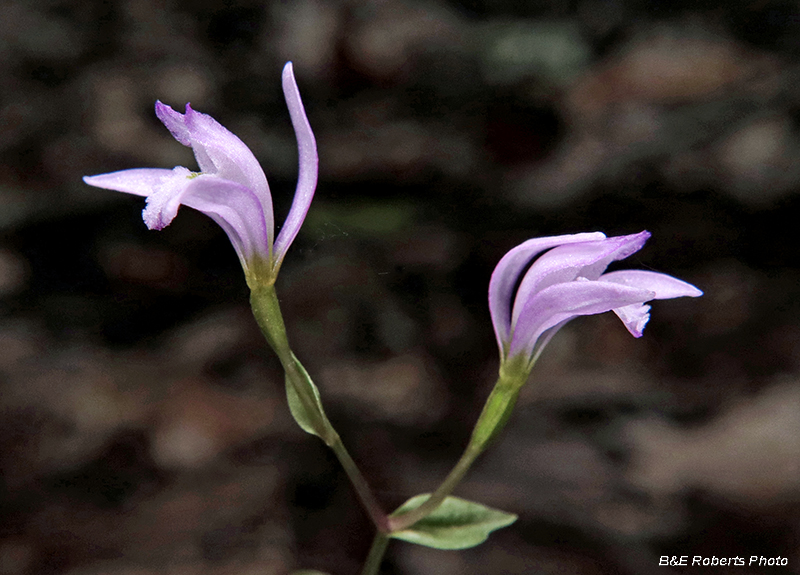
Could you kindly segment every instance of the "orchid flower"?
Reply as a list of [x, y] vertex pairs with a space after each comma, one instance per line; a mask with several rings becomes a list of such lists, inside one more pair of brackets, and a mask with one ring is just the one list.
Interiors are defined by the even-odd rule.
[[574, 317], [614, 311], [634, 337], [640, 337], [649, 317], [650, 306], [644, 304], [650, 300], [701, 296], [702, 292], [692, 285], [665, 274], [639, 270], [626, 270], [603, 273], [611, 262], [626, 258], [640, 249], [651, 235], [648, 231], [636, 234], [609, 238], [599, 232], [530, 239], [512, 249], [500, 260], [491, 277], [489, 289], [489, 308], [503, 364], [511, 358], [520, 358], [528, 371], [555, 332]]
[[275, 240], [272, 200], [265, 174], [251, 151], [240, 139], [209, 116], [193, 110], [187, 102], [184, 115], [157, 100], [155, 107], [156, 115], [179, 143], [192, 148], [200, 169], [197, 173], [180, 166], [173, 169], [149, 168], [130, 169], [82, 178], [89, 185], [146, 197], [143, 219], [148, 228], [160, 230], [170, 224], [182, 204], [203, 212], [219, 224], [227, 234], [240, 260], [250, 287], [266, 284], [273, 284], [288, 248], [298, 233], [312, 201], [317, 181], [318, 161], [316, 142], [305, 112], [294, 76], [291, 61], [283, 68], [282, 87], [297, 139], [299, 159], [299, 174], [294, 200], [282, 229]]

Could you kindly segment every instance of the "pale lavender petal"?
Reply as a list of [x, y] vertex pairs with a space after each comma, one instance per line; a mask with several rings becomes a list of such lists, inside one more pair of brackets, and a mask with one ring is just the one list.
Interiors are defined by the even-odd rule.
[[83, 181], [91, 186], [143, 196], [149, 196], [164, 178], [170, 178], [173, 174], [173, 170], [149, 168], [141, 168], [139, 169], [132, 169], [91, 176], [84, 176]]
[[281, 230], [275, 242], [273, 251], [274, 271], [279, 268], [289, 247], [297, 235], [307, 214], [314, 195], [318, 176], [318, 156], [315, 138], [307, 118], [296, 81], [293, 72], [292, 63], [288, 62], [284, 68], [282, 76], [282, 86], [296, 136], [298, 148], [299, 169], [297, 186], [292, 205]]
[[510, 250], [500, 261], [492, 274], [489, 286], [489, 307], [495, 333], [499, 348], [502, 352], [510, 340], [512, 306], [512, 298], [521, 273], [527, 267], [531, 260], [543, 251], [559, 245], [603, 239], [605, 235], [600, 232], [593, 232], [531, 239]]
[[160, 121], [164, 124], [176, 140], [185, 146], [192, 147], [192, 140], [185, 122], [185, 118], [183, 114], [174, 110], [169, 106], [157, 100], [155, 104], [155, 112]]
[[534, 295], [524, 302], [517, 302], [524, 307], [514, 328], [508, 355], [512, 356], [521, 353], [530, 358], [538, 339], [545, 331], [573, 317], [598, 314], [632, 304], [640, 304], [653, 298], [655, 292], [610, 282], [604, 282], [579, 279], [571, 282], [553, 285]]
[[[666, 274], [642, 270], [621, 270], [601, 275], [598, 281], [608, 281], [631, 287], [637, 287], [655, 292], [653, 299], [670, 299], [680, 297], [697, 297], [704, 295], [702, 291], [690, 284]], [[633, 305], [613, 310], [634, 337], [641, 337], [644, 328], [649, 318], [650, 306], [640, 305]]]
[[636, 234], [614, 237], [618, 242], [615, 250], [599, 261], [587, 266], [582, 269], [580, 276], [593, 280], [598, 278], [605, 270], [611, 262], [625, 259], [642, 248], [651, 235], [649, 231], [643, 231]]
[[680, 297], [699, 297], [704, 293], [691, 284], [663, 273], [641, 270], [620, 270], [600, 275], [600, 281], [609, 281], [632, 287], [637, 287], [655, 292], [655, 299], [670, 299]]
[[235, 182], [253, 190], [259, 200], [264, 215], [270, 241], [273, 236], [273, 226], [272, 201], [266, 177], [260, 165], [248, 147], [236, 136], [210, 116], [193, 110], [188, 103], [183, 115], [159, 101], [156, 105], [156, 114], [179, 142], [192, 148], [202, 173], [216, 175], [223, 179]]
[[248, 262], [252, 263], [255, 257], [267, 262], [269, 255], [269, 245], [264, 217], [259, 200], [252, 190], [237, 183], [209, 175], [201, 175], [191, 179], [187, 185], [173, 198], [169, 200], [170, 205], [174, 202], [196, 209], [211, 217], [224, 229], [235, 249], [246, 273], [248, 269]]
[[184, 118], [190, 136], [193, 150], [203, 153], [213, 165], [216, 170], [206, 169], [202, 166], [204, 172], [215, 173], [221, 177], [251, 188], [259, 195], [270, 195], [267, 180], [262, 168], [249, 148], [235, 135], [220, 124], [209, 115], [195, 111], [187, 103]]
[[[572, 281], [579, 277], [595, 280], [612, 261], [624, 258], [641, 248], [650, 235], [647, 231], [632, 235], [613, 237], [590, 241], [558, 246], [540, 256], [529, 268], [517, 290], [515, 298], [517, 302], [525, 302], [535, 293], [555, 284]], [[511, 318], [512, 330], [521, 312], [522, 306], [515, 306]]]

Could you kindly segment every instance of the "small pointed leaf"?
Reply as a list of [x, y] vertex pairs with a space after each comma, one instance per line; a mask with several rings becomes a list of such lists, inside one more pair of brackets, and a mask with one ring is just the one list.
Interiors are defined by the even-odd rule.
[[[491, 532], [511, 524], [518, 519], [516, 515], [488, 507], [481, 504], [450, 496], [433, 512], [405, 530], [392, 533], [391, 537], [413, 543], [438, 549], [464, 549], [476, 546], [485, 541]], [[428, 498], [430, 494], [421, 494], [410, 499], [394, 512], [393, 516], [400, 515], [418, 507]]]
[[300, 362], [295, 360], [297, 366], [307, 388], [311, 390], [314, 401], [314, 411], [310, 413], [299, 397], [295, 388], [287, 375], [285, 380], [287, 399], [291, 414], [300, 427], [306, 432], [320, 437], [324, 437], [324, 423], [326, 419], [322, 405], [319, 391], [307, 372]]

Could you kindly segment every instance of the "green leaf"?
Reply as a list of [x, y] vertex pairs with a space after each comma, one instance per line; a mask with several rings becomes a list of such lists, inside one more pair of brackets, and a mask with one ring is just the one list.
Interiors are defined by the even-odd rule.
[[324, 438], [324, 427], [327, 419], [324, 413], [318, 388], [316, 386], [303, 366], [292, 356], [298, 369], [298, 372], [303, 381], [298, 383], [310, 390], [313, 397], [313, 411], [310, 412], [302, 402], [287, 372], [285, 380], [287, 399], [292, 416], [301, 428], [308, 433]]
[[[405, 530], [392, 533], [391, 537], [413, 543], [439, 549], [464, 549], [476, 546], [485, 541], [491, 532], [516, 522], [517, 516], [473, 502], [452, 496], [446, 498], [436, 510]], [[394, 512], [392, 516], [400, 515], [420, 506], [431, 495], [421, 494], [410, 499]]]

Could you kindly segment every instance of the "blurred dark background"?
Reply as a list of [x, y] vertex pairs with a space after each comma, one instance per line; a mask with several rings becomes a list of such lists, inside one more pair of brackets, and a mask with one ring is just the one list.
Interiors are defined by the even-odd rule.
[[[287, 415], [280, 367], [250, 317], [243, 273], [222, 230], [186, 207], [167, 230], [149, 233], [141, 220], [142, 199], [84, 186], [80, 176], [134, 167], [196, 167], [190, 151], [174, 141], [152, 113], [155, 100], [208, 112], [250, 146], [270, 179], [279, 224], [289, 207], [297, 175], [295, 142], [280, 89], [280, 68], [291, 59], [320, 149], [320, 184], [308, 218], [284, 265], [277, 285], [295, 350], [318, 383], [331, 418], [387, 509], [435, 487], [458, 457], [497, 372], [497, 354], [486, 303], [489, 275], [502, 254], [528, 237], [599, 230], [611, 235], [651, 230], [652, 241], [624, 265], [670, 273], [700, 286], [704, 298], [656, 302], [644, 339], [634, 340], [612, 314], [576, 320], [562, 330], [545, 351], [501, 440], [475, 467], [456, 493], [520, 515], [519, 521], [471, 551], [444, 552], [393, 542], [385, 564], [385, 574], [665, 574], [691, 570], [658, 566], [661, 555], [786, 557], [781, 573], [800, 573], [800, 254], [797, 237], [800, 196], [800, 3], [791, 1], [530, 0], [309, 0], [273, 2], [38, 0], [0, 2], [0, 549], [0, 574], [285, 574], [303, 566], [342, 575], [358, 573], [373, 533], [337, 462], [317, 439], [302, 433]], [[737, 574], [766, 572], [752, 566], [734, 568]]]

